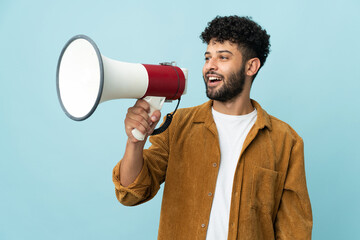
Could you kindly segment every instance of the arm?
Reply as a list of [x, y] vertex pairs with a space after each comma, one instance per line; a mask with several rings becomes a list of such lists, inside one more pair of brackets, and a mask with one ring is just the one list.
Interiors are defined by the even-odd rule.
[[290, 159], [284, 187], [283, 193], [274, 226], [275, 230], [276, 239], [311, 239], [312, 223], [312, 213], [311, 206], [306, 184], [303, 143], [302, 139], [298, 139], [291, 150]]
[[[152, 132], [160, 118], [160, 112], [156, 110], [153, 114], [151, 119], [148, 115], [149, 109], [149, 105], [146, 101], [138, 100], [134, 107], [129, 108], [125, 121], [125, 129], [128, 136], [124, 157], [115, 167], [113, 171], [113, 180], [115, 187], [116, 196], [121, 203], [125, 205], [134, 205], [139, 204], [151, 198], [150, 192], [154, 195], [158, 191], [150, 191], [150, 188], [157, 179], [152, 179], [153, 165], [149, 161], [145, 161], [143, 156], [145, 151], [143, 150], [148, 133]], [[146, 137], [144, 141], [139, 141], [135, 138], [133, 136], [131, 132], [135, 127], [142, 133], [147, 133]], [[165, 174], [165, 170], [164, 172], [161, 174]]]
[[[149, 104], [145, 101], [139, 99], [134, 106], [135, 107], [129, 108], [127, 115], [125, 119], [125, 128], [128, 138], [127, 142], [124, 156], [121, 162], [120, 169], [120, 183], [125, 187], [134, 182], [143, 167], [143, 150], [146, 140], [147, 136], [153, 131], [157, 123], [160, 118], [160, 111], [155, 111], [151, 118], [148, 115], [150, 108]], [[132, 131], [136, 127], [142, 134], [146, 134], [146, 137], [144, 141], [139, 141], [133, 136]]]
[[141, 142], [137, 142], [135, 143], [128, 139], [127, 142], [124, 156], [122, 160], [121, 159], [120, 170], [120, 182], [122, 186], [126, 187], [133, 183], [134, 181], [141, 171], [143, 167], [144, 163], [142, 153], [143, 155], [143, 151], [144, 145], [145, 140]]

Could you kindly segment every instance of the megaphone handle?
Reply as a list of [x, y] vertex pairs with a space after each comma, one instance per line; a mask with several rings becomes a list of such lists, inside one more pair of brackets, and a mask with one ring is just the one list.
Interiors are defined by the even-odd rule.
[[[161, 110], [162, 107], [164, 102], [165, 102], [166, 97], [159, 97], [151, 96], [147, 96], [144, 98], [143, 99], [148, 102], [150, 106], [150, 110], [149, 115], [151, 117], [154, 111], [159, 110]], [[132, 132], [133, 135], [137, 140], [142, 141], [145, 139], [145, 135], [141, 133], [138, 129], [133, 129]]]

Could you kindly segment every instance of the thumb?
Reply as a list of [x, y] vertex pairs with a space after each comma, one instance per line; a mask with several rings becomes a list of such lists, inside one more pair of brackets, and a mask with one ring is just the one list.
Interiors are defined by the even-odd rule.
[[154, 111], [151, 117], [151, 122], [152, 120], [153, 124], [155, 124], [160, 120], [161, 114], [159, 110], [155, 110], [157, 111]]
[[150, 119], [151, 119], [152, 123], [151, 122], [151, 127], [150, 134], [152, 133], [160, 119], [161, 115], [161, 114], [159, 110], [156, 110], [152, 115]]

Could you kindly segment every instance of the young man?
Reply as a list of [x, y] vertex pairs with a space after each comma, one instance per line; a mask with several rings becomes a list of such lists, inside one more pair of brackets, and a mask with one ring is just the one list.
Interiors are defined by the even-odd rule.
[[259, 70], [264, 64], [269, 51], [269, 35], [256, 23], [246, 17], [232, 16], [228, 17], [217, 17], [210, 23], [201, 36], [202, 40], [208, 44], [205, 56], [203, 74], [207, 95], [211, 100], [199, 106], [178, 110], [171, 125], [164, 133], [150, 138], [152, 145], [149, 149], [143, 150], [145, 141], [138, 142], [130, 133], [135, 127], [144, 133], [151, 133], [160, 118], [159, 110], [148, 118], [149, 105], [144, 101], [140, 100], [129, 110], [125, 120], [125, 126], [128, 139], [123, 159], [114, 167], [113, 176], [117, 197], [123, 205], [138, 205], [154, 197], [163, 182], [165, 182], [158, 239], [311, 239], [312, 221], [311, 207], [306, 185], [304, 164], [303, 141], [289, 125], [266, 113], [256, 101], [250, 99], [250, 91], [252, 83]]

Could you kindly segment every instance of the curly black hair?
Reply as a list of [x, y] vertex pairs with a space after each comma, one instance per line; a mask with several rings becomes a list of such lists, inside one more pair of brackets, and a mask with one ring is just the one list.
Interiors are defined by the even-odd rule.
[[269, 41], [270, 37], [265, 30], [260, 25], [253, 21], [250, 17], [228, 16], [223, 17], [218, 16], [212, 20], [201, 34], [200, 37], [203, 42], [209, 44], [210, 40], [214, 38], [221, 43], [228, 40], [230, 42], [238, 44], [239, 48], [241, 51], [245, 61], [255, 57], [259, 58], [260, 62], [260, 67], [263, 66], [270, 51], [270, 43]]

